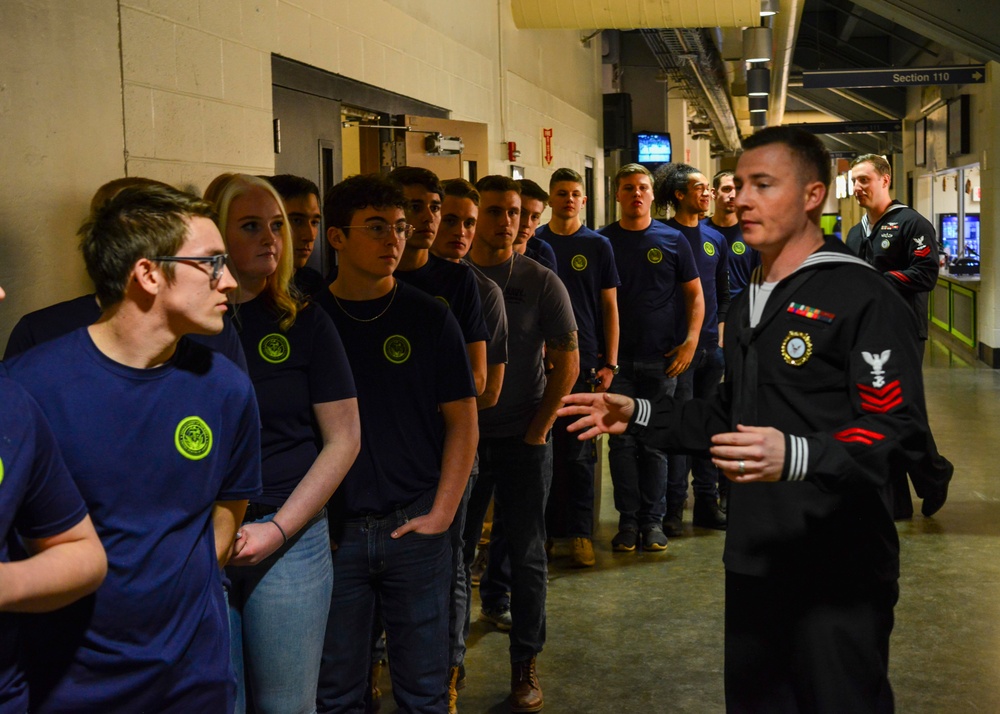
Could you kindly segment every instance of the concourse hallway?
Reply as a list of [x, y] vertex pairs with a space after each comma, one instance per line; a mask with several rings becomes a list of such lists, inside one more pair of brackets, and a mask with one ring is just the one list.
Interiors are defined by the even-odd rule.
[[[901, 591], [891, 645], [890, 675], [899, 714], [1000, 713], [1000, 480], [997, 475], [1000, 416], [1000, 372], [967, 361], [933, 339], [928, 347], [924, 373], [930, 417], [940, 451], [957, 466], [947, 505], [933, 518], [922, 518], [917, 500], [912, 521], [898, 523], [902, 549]], [[595, 538], [598, 566], [584, 571], [569, 568], [568, 544], [558, 540], [550, 572], [548, 603], [548, 643], [538, 662], [548, 714], [634, 713], [711, 714], [724, 712], [722, 676], [723, 570], [721, 561], [724, 533], [690, 528], [690, 508], [685, 513], [686, 536], [671, 540], [666, 554], [611, 553], [609, 544], [617, 523], [606, 465], [600, 523]], [[477, 620], [479, 601], [474, 594], [472, 631], [467, 659], [467, 686], [458, 693], [460, 714], [506, 714], [509, 673], [506, 635]], [[383, 713], [396, 712], [384, 674]]]

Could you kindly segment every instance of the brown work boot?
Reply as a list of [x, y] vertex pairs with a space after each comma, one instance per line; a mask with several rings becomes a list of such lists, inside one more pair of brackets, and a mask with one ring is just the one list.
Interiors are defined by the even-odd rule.
[[460, 672], [460, 667], [454, 666], [450, 668], [448, 686], [448, 714], [458, 714], [457, 703], [458, 693], [457, 688]]
[[540, 711], [544, 704], [542, 692], [535, 668], [535, 657], [526, 660], [512, 663], [511, 684], [511, 693], [509, 699], [510, 711], [515, 713]]
[[369, 704], [366, 711], [372, 713], [380, 711], [382, 694], [379, 685], [379, 680], [382, 672], [386, 664], [385, 660], [380, 660], [372, 664], [370, 675], [370, 697]]
[[596, 564], [596, 559], [591, 539], [583, 537], [575, 537], [572, 542], [571, 559], [572, 565], [579, 568], [592, 567]]

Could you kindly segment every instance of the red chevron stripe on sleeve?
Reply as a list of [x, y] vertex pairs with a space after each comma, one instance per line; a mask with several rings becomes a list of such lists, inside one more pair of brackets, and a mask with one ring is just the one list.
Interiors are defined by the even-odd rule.
[[918, 257], [927, 257], [930, 253], [930, 246], [925, 246], [914, 250], [913, 254]]
[[900, 271], [889, 271], [888, 274], [894, 277], [902, 282], [907, 283], [911, 282], [910, 278], [906, 275]]
[[898, 379], [881, 388], [876, 388], [861, 384], [857, 385], [861, 402], [861, 406], [863, 410], [876, 413], [886, 413], [903, 402], [901, 386]]
[[854, 427], [842, 431], [834, 435], [836, 439], [846, 443], [861, 443], [870, 446], [884, 438], [884, 435], [870, 430]]

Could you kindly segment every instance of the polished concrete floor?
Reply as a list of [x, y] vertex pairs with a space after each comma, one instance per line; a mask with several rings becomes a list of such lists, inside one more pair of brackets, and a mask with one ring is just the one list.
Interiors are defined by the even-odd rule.
[[[902, 546], [901, 592], [891, 646], [890, 676], [900, 714], [1000, 712], [1000, 482], [992, 470], [999, 460], [997, 432], [1000, 428], [1000, 372], [972, 363], [934, 340], [929, 344], [924, 375], [931, 421], [940, 451], [955, 463], [956, 471], [947, 505], [931, 520], [918, 515], [898, 525]], [[722, 680], [723, 569], [720, 561], [725, 534], [689, 527], [684, 537], [672, 539], [666, 554], [612, 554], [609, 543], [617, 523], [609, 483], [605, 478], [599, 531], [595, 535], [598, 565], [585, 571], [569, 569], [565, 543], [558, 543], [550, 568], [547, 645], [537, 662], [548, 714], [635, 713], [709, 714], [724, 711]], [[459, 711], [463, 714], [506, 712], [509, 675], [507, 636], [482, 622], [474, 622], [467, 660], [467, 687], [460, 692]], [[383, 712], [396, 711], [389, 694]]]

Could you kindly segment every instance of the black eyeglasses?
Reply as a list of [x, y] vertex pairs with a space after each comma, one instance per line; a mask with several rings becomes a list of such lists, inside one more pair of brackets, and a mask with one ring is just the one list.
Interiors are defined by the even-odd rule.
[[396, 224], [382, 223], [373, 223], [357, 226], [344, 226], [342, 230], [357, 229], [367, 230], [372, 239], [378, 241], [384, 240], [390, 234], [394, 235], [397, 241], [401, 241], [409, 239], [412, 235], [414, 231], [414, 226], [401, 222]]
[[211, 256], [168, 256], [170, 257], [158, 256], [151, 259], [160, 262], [179, 262], [208, 263], [212, 265], [211, 280], [214, 283], [220, 279], [229, 257], [228, 253]]

